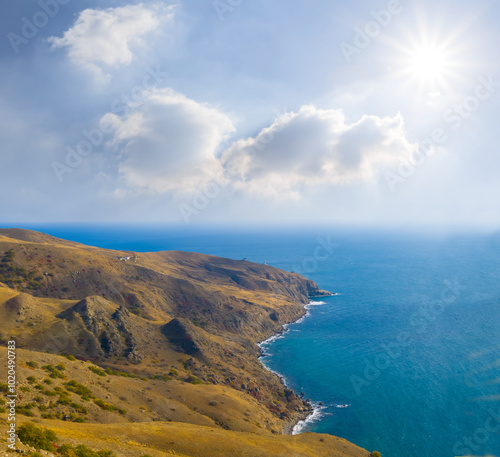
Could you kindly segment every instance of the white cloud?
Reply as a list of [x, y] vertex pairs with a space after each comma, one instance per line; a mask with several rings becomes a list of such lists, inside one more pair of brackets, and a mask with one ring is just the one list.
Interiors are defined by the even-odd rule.
[[168, 7], [165, 11], [161, 11], [157, 8], [152, 9], [139, 4], [101, 10], [87, 9], [81, 12], [73, 26], [65, 32], [61, 38], [55, 37], [48, 38], [54, 48], [66, 47], [71, 61], [92, 71], [98, 80], [109, 80], [110, 75], [105, 72], [110, 68], [131, 63], [134, 57], [132, 48], [136, 45], [141, 43], [141, 39], [144, 35], [157, 29], [164, 18], [169, 19], [173, 17], [172, 7]]
[[140, 103], [133, 106], [128, 114], [122, 117], [109, 113], [103, 117], [102, 122], [112, 126], [114, 134], [112, 142], [119, 151], [119, 162], [118, 169], [121, 176], [125, 181], [128, 189], [149, 193], [184, 192], [192, 192], [199, 186], [215, 177], [220, 177], [223, 171], [217, 155], [220, 145], [234, 128], [230, 118], [215, 108], [199, 103], [169, 89], [149, 91]]
[[399, 114], [393, 117], [364, 116], [357, 122], [349, 124], [346, 120], [342, 110], [324, 110], [308, 105], [301, 108], [299, 112], [288, 113], [280, 117], [269, 127], [262, 130], [256, 137], [238, 141], [225, 151], [222, 157], [222, 164], [233, 180], [236, 188], [252, 193], [279, 198], [299, 198], [303, 188], [324, 185], [340, 185], [357, 181], [370, 181], [386, 166], [408, 157], [417, 148], [405, 139], [403, 118]]

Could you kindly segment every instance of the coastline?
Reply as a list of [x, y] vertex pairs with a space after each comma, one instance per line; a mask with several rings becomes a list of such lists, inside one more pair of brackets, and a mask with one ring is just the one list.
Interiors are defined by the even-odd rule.
[[[260, 353], [259, 360], [265, 369], [277, 376], [284, 387], [289, 388], [287, 384], [285, 376], [271, 369], [263, 362], [263, 358], [270, 355], [265, 348], [278, 339], [283, 338], [289, 331], [290, 326], [302, 322], [310, 316], [310, 308], [314, 306], [321, 306], [327, 303], [320, 301], [314, 301], [313, 298], [321, 298], [326, 296], [331, 296], [340, 295], [337, 293], [328, 293], [328, 295], [326, 293], [318, 296], [310, 296], [308, 303], [304, 305], [304, 313], [295, 321], [283, 324], [281, 331], [262, 341], [257, 343]], [[322, 416], [321, 410], [325, 409], [322, 402], [314, 402], [310, 400], [303, 400], [309, 407], [309, 413], [295, 423], [286, 424], [283, 429], [284, 435], [293, 435], [300, 434], [305, 427], [310, 423], [318, 421]]]

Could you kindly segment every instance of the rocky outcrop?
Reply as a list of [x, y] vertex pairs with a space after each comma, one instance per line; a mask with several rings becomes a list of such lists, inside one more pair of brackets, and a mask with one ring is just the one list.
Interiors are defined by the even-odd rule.
[[202, 356], [202, 347], [207, 344], [199, 334], [199, 333], [190, 322], [184, 319], [175, 318], [161, 328], [162, 332], [175, 347], [180, 351], [193, 356]]
[[67, 310], [55, 316], [68, 321], [81, 337], [86, 347], [91, 349], [92, 357], [108, 357], [113, 356], [124, 357], [134, 363], [140, 362], [141, 358], [135, 339], [131, 330], [130, 314], [126, 308], [117, 305], [101, 297], [95, 296], [85, 298]]

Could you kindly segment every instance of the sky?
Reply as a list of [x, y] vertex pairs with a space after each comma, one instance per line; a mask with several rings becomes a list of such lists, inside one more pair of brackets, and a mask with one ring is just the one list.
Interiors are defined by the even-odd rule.
[[175, 1], [43, 0], [23, 2], [4, 0], [0, 20], [0, 168], [4, 192], [0, 193], [0, 224], [63, 222], [293, 225], [306, 224], [389, 227], [451, 227], [493, 230], [500, 229], [498, 127], [500, 108], [499, 34], [500, 4], [494, 1], [358, 0], [206, 0]]

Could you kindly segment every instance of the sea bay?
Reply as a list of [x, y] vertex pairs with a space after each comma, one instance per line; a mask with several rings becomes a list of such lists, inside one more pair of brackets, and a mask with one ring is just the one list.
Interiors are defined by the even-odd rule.
[[376, 232], [349, 232], [338, 230], [266, 231], [145, 227], [118, 227], [38, 226], [32, 227], [60, 237], [107, 248], [135, 251], [187, 250], [269, 264], [289, 271], [294, 270], [315, 281], [322, 288], [340, 294], [322, 299], [323, 305], [309, 307], [309, 317], [287, 327], [288, 331], [265, 348], [268, 355], [262, 359], [266, 366], [284, 376], [288, 385], [316, 403], [323, 402], [320, 419], [306, 424], [304, 430], [341, 436], [372, 451], [379, 450], [384, 457], [413, 456], [418, 457], [498, 454], [500, 449], [499, 394], [500, 365], [498, 356], [500, 321], [498, 306], [500, 296], [499, 237], [495, 235], [419, 235]]

